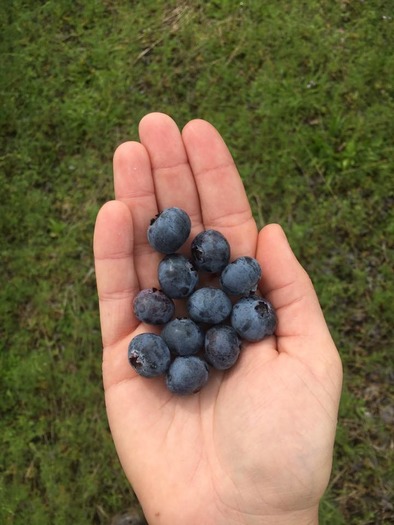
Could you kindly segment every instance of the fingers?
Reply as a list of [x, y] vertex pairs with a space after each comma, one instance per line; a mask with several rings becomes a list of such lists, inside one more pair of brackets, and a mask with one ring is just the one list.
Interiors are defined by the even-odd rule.
[[233, 258], [243, 255], [255, 255], [257, 234], [257, 230], [243, 185], [230, 153], [219, 133], [207, 121], [195, 120], [186, 125], [181, 135], [176, 124], [169, 116], [159, 113], [152, 113], [142, 119], [139, 128], [141, 144], [130, 142], [119, 147], [114, 156], [115, 196], [127, 203], [131, 211], [136, 232], [135, 245], [136, 268], [141, 286], [146, 287], [151, 279], [145, 277], [151, 275], [158, 262], [158, 258], [146, 243], [146, 230], [152, 217], [160, 210], [169, 206], [179, 206], [189, 214], [192, 220], [192, 231], [189, 241], [205, 227], [217, 229], [223, 233], [230, 242]]
[[193, 175], [179, 129], [174, 121], [167, 115], [160, 113], [150, 113], [140, 121], [139, 132], [141, 142], [148, 152], [152, 169], [152, 176], [156, 193], [156, 197], [159, 210], [172, 206], [176, 206], [185, 210], [191, 218], [193, 236], [203, 229], [199, 198]]
[[158, 212], [156, 197], [149, 156], [144, 146], [137, 142], [127, 142], [117, 147], [113, 159], [115, 198], [127, 204], [132, 216], [134, 235], [134, 245], [133, 250], [136, 271], [142, 288], [158, 285], [152, 278], [156, 273], [157, 266], [160, 256], [150, 246], [147, 239], [147, 229], [151, 220]]
[[99, 302], [103, 343], [104, 347], [110, 346], [134, 330], [138, 323], [134, 316], [132, 309], [133, 298], [139, 290], [139, 282], [134, 268], [133, 257], [133, 227], [131, 215], [126, 205], [118, 201], [110, 201], [103, 206], [97, 216], [94, 234], [94, 249], [96, 277]]
[[232, 259], [242, 255], [255, 255], [257, 234], [256, 227], [242, 181], [239, 175], [231, 155], [221, 136], [214, 127], [204, 120], [193, 120], [186, 125], [182, 134], [184, 143], [199, 195], [202, 217], [206, 229], [211, 228], [221, 231], [230, 243], [232, 251]]
[[261, 291], [272, 303], [276, 309], [278, 316], [278, 324], [276, 332], [279, 352], [285, 352], [314, 363], [331, 358], [335, 358], [337, 354], [336, 349], [331, 337], [312, 283], [309, 277], [296, 258], [289, 245], [286, 237], [281, 227], [274, 223], [263, 228], [259, 235], [257, 257], [262, 267], [263, 273]]

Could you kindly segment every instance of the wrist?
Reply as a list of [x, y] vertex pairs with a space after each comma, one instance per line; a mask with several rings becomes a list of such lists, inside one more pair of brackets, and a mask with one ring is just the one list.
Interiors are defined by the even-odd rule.
[[[242, 521], [237, 518], [233, 523], [242, 523], [246, 525], [319, 525], [318, 512], [318, 507], [314, 508], [299, 510], [283, 514], [275, 514], [263, 516], [253, 516], [251, 515], [242, 517]], [[225, 525], [229, 525], [228, 520]]]
[[295, 512], [286, 516], [277, 516], [271, 517], [266, 520], [261, 522], [261, 525], [319, 525], [318, 514], [318, 509], [315, 510], [301, 511]]

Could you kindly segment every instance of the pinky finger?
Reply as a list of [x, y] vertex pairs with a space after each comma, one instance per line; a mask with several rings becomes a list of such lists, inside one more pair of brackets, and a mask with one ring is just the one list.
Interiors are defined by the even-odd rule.
[[94, 234], [94, 251], [97, 288], [99, 300], [101, 328], [103, 343], [104, 347], [110, 346], [134, 330], [138, 323], [133, 314], [132, 307], [133, 298], [139, 292], [139, 282], [134, 268], [133, 253], [133, 226], [131, 214], [126, 204], [119, 201], [109, 201], [100, 210], [97, 217]]

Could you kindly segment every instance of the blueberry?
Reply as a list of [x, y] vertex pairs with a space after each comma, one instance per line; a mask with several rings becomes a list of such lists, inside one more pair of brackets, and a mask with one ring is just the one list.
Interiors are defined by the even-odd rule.
[[152, 333], [142, 333], [133, 338], [130, 343], [128, 349], [128, 359], [130, 364], [139, 375], [149, 378], [155, 377], [165, 373], [170, 365], [171, 357], [169, 348], [161, 337]]
[[174, 302], [161, 291], [155, 288], [150, 288], [141, 290], [134, 299], [134, 313], [137, 318], [138, 319], [143, 322], [155, 325], [159, 325], [167, 323], [173, 317], [175, 310]]
[[208, 362], [215, 368], [219, 370], [225, 370], [233, 366], [237, 360], [239, 356], [241, 348], [241, 342], [235, 330], [230, 326], [224, 325], [212, 326], [206, 333], [205, 338], [205, 356]]
[[265, 299], [252, 294], [252, 296], [241, 298], [233, 307], [231, 318], [231, 324], [240, 337], [248, 341], [259, 341], [268, 335], [272, 335], [275, 331], [277, 319], [275, 311], [272, 305]]
[[189, 315], [194, 321], [199, 322], [213, 324], [218, 324], [222, 322], [230, 315], [232, 307], [231, 301], [224, 291], [218, 288], [203, 287], [195, 291], [189, 298], [187, 304]]
[[213, 273], [220, 273], [229, 262], [230, 256], [230, 247], [228, 242], [224, 236], [219, 232], [215, 230], [206, 230], [197, 235], [193, 240], [191, 246], [192, 260], [197, 269]]
[[187, 318], [177, 318], [165, 325], [161, 333], [161, 336], [171, 351], [181, 356], [186, 356], [198, 353], [204, 347], [204, 332], [195, 322]]
[[187, 258], [180, 254], [168, 254], [160, 263], [158, 269], [158, 277], [161, 288], [166, 295], [172, 298], [180, 299], [188, 297], [194, 290], [198, 281], [198, 272]]
[[172, 393], [180, 395], [186, 395], [196, 393], [207, 383], [209, 374], [209, 368], [207, 363], [202, 359], [196, 356], [190, 356], [186, 357], [176, 357], [171, 364], [167, 373], [166, 380], [167, 387]]
[[226, 293], [237, 295], [244, 295], [256, 291], [258, 282], [261, 277], [261, 268], [257, 260], [248, 256], [243, 256], [236, 259], [225, 267], [220, 277], [220, 282], [223, 289]]
[[186, 241], [189, 236], [191, 229], [191, 222], [190, 218], [184, 210], [176, 207], [171, 207], [164, 210], [151, 220], [147, 233], [148, 240], [151, 246], [157, 251], [161, 253], [168, 254], [176, 252]]

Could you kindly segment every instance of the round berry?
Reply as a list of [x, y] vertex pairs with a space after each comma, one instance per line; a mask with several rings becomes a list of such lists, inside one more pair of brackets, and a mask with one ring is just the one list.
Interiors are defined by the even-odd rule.
[[171, 351], [181, 356], [186, 356], [198, 353], [204, 347], [204, 332], [193, 320], [186, 318], [177, 318], [166, 324], [161, 333], [161, 336]]
[[237, 295], [245, 295], [256, 291], [258, 283], [261, 277], [261, 267], [257, 260], [248, 256], [243, 256], [236, 259], [225, 267], [220, 277], [220, 282], [223, 289], [226, 293]]
[[138, 319], [143, 322], [154, 325], [161, 325], [167, 323], [173, 317], [175, 310], [174, 302], [161, 291], [155, 288], [150, 288], [141, 290], [134, 299], [134, 313], [137, 318]]
[[231, 324], [241, 338], [253, 342], [262, 340], [265, 337], [274, 333], [276, 327], [277, 319], [275, 311], [270, 302], [263, 298], [254, 295], [242, 298], [233, 306], [231, 317]]
[[190, 356], [186, 357], [176, 357], [171, 364], [167, 373], [166, 380], [167, 387], [172, 393], [180, 395], [188, 395], [198, 392], [207, 383], [209, 375], [209, 368], [207, 363], [202, 359], [196, 356]]
[[195, 291], [188, 299], [187, 307], [190, 317], [197, 322], [212, 324], [218, 324], [224, 321], [231, 313], [232, 305], [230, 298], [219, 288], [204, 287]]
[[150, 223], [147, 233], [148, 241], [155, 250], [161, 253], [168, 254], [176, 252], [186, 241], [189, 236], [191, 229], [191, 220], [187, 213], [182, 209], [175, 207], [165, 209], [153, 218]]
[[170, 365], [171, 359], [170, 351], [163, 339], [158, 335], [151, 333], [142, 333], [133, 338], [129, 344], [128, 349], [128, 359], [130, 364], [139, 375], [149, 378], [156, 377], [166, 372]]
[[160, 262], [158, 270], [158, 278], [161, 288], [166, 295], [172, 298], [179, 299], [188, 297], [194, 290], [198, 281], [198, 272], [189, 260], [181, 254], [169, 254]]
[[200, 270], [213, 273], [220, 273], [229, 262], [230, 256], [230, 245], [224, 236], [218, 231], [210, 229], [202, 232], [193, 239], [191, 247], [192, 259], [194, 265]]
[[241, 342], [235, 330], [231, 326], [225, 325], [212, 326], [206, 333], [205, 338], [205, 356], [208, 362], [215, 368], [219, 370], [225, 370], [231, 368], [235, 363], [240, 355], [241, 347]]

